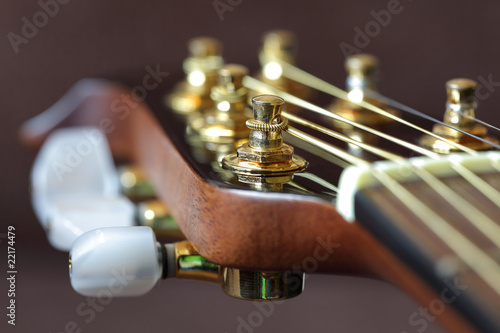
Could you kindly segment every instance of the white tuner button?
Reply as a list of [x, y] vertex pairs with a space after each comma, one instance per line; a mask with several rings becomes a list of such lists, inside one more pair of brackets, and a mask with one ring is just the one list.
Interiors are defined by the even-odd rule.
[[45, 142], [36, 158], [31, 175], [32, 195], [33, 205], [39, 221], [45, 226], [51, 214], [52, 202], [56, 199], [70, 195], [96, 193], [111, 195], [117, 195], [119, 189], [117, 175], [110, 150], [105, 135], [96, 127], [78, 127], [56, 130]]
[[138, 226], [136, 227], [112, 227], [92, 230], [82, 235], [74, 243], [70, 255], [70, 277], [73, 288], [80, 294], [93, 297], [112, 296], [140, 296], [151, 290], [162, 275], [162, 256], [160, 244], [156, 240], [155, 236], [151, 228]]
[[53, 202], [52, 213], [48, 220], [46, 227], [48, 240], [53, 247], [62, 251], [69, 251], [73, 243], [79, 236], [88, 231], [99, 228], [108, 227], [133, 226], [135, 222], [135, 206], [131, 201], [124, 197], [112, 196], [108, 196], [100, 194], [81, 194], [79, 195], [69, 196], [57, 199]]

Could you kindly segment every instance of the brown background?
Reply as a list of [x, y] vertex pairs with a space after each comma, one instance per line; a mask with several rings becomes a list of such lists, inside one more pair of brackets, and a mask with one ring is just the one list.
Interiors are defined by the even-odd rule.
[[[212, 35], [224, 41], [226, 60], [257, 68], [256, 52], [263, 31], [275, 28], [286, 28], [296, 32], [300, 41], [299, 63], [301, 67], [338, 85], [344, 85], [343, 55], [338, 46], [343, 42], [354, 44], [355, 26], [362, 28], [373, 19], [369, 11], [386, 9], [388, 1], [260, 1], [244, 0], [220, 20], [211, 1], [116, 1], [72, 1], [60, 7], [59, 13], [15, 54], [6, 36], [10, 31], [20, 35], [23, 17], [30, 19], [41, 7], [34, 1], [0, 1], [0, 54], [1, 82], [0, 115], [1, 151], [0, 234], [5, 232], [8, 224], [17, 228], [17, 324], [16, 328], [6, 325], [7, 285], [3, 277], [0, 290], [0, 330], [11, 332], [62, 332], [68, 321], [75, 321], [83, 332], [197, 332], [235, 332], [238, 326], [237, 317], [247, 318], [256, 309], [255, 305], [226, 298], [216, 286], [180, 281], [165, 281], [147, 296], [135, 299], [114, 299], [88, 324], [74, 310], [87, 299], [71, 291], [67, 270], [67, 255], [50, 248], [32, 212], [28, 196], [29, 172], [35, 154], [23, 150], [16, 141], [17, 130], [21, 122], [39, 113], [55, 102], [74, 82], [84, 77], [98, 77], [135, 70], [160, 63], [164, 71], [179, 73], [187, 39], [199, 35]], [[373, 37], [363, 51], [378, 54], [382, 63], [381, 92], [432, 115], [442, 116], [444, 102], [444, 82], [452, 77], [486, 78], [490, 75], [500, 82], [499, 63], [500, 1], [446, 1], [402, 0], [402, 13], [392, 16], [390, 24]], [[393, 287], [381, 282], [357, 278], [322, 276], [311, 276], [301, 297], [275, 307], [274, 313], [254, 332], [298, 331], [317, 332], [416, 332], [407, 317], [420, 307]], [[481, 104], [481, 118], [488, 121], [498, 119], [499, 92], [494, 91]], [[0, 245], [0, 269], [5, 272], [6, 246], [4, 240]], [[437, 325], [432, 324], [424, 332], [439, 332]]]

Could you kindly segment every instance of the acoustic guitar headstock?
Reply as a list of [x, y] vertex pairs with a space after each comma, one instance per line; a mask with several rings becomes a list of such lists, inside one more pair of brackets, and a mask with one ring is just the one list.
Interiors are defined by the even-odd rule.
[[[450, 306], [442, 321], [454, 331], [468, 331], [473, 326], [485, 329], [499, 326], [490, 308], [498, 309], [500, 298], [494, 280], [498, 273], [498, 260], [491, 255], [491, 248], [496, 247], [499, 209], [498, 152], [482, 153], [499, 148], [492, 126], [475, 118], [474, 81], [456, 78], [446, 84], [448, 99], [443, 120], [436, 120], [380, 94], [376, 88], [379, 60], [371, 55], [353, 55], [346, 60], [346, 89], [340, 89], [299, 69], [295, 64], [296, 40], [290, 32], [274, 31], [265, 35], [259, 57], [262, 67], [253, 77], [243, 65], [223, 64], [221, 43], [211, 38], [195, 38], [188, 43], [189, 55], [183, 65], [185, 79], [174, 87], [166, 83], [148, 93], [144, 100], [134, 100], [128, 89], [118, 85], [100, 81], [84, 81], [67, 93], [78, 106], [58, 117], [61, 121], [35, 133], [32, 129], [43, 123], [42, 118], [33, 120], [24, 127], [24, 142], [38, 144], [57, 126], [93, 125], [105, 132], [115, 158], [134, 163], [144, 172], [162, 203], [157, 209], [169, 212], [187, 241], [164, 245], [157, 244], [162, 227], [154, 229], [102, 229], [92, 230], [78, 238], [72, 247], [70, 268], [75, 290], [92, 296], [111, 276], [113, 270], [124, 268], [136, 277], [125, 295], [142, 294], [152, 288], [158, 279], [167, 277], [194, 278], [221, 283], [226, 293], [237, 298], [267, 300], [295, 297], [302, 291], [304, 272], [352, 274], [382, 278], [396, 284], [424, 303], [429, 302], [454, 278], [467, 278], [469, 289]], [[60, 103], [59, 107], [48, 111], [54, 114], [69, 104]], [[466, 193], [485, 197], [486, 205]], [[454, 230], [451, 239], [444, 230]], [[471, 252], [458, 249], [464, 244]], [[143, 217], [153, 208], [142, 210]], [[90, 278], [91, 267], [97, 267]]]

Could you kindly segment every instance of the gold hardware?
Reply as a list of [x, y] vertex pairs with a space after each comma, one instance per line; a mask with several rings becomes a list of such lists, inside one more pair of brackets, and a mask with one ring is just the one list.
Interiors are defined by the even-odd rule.
[[[477, 85], [475, 81], [467, 79], [453, 79], [446, 83], [447, 98], [446, 109], [444, 117], [444, 123], [458, 129], [496, 144], [499, 142], [497, 138], [487, 135], [487, 128], [474, 120], [477, 105], [475, 97], [475, 92]], [[439, 124], [435, 124], [432, 132], [439, 136], [474, 150], [484, 150], [493, 149], [494, 147], [486, 143], [473, 138], [452, 128]], [[423, 135], [420, 140], [421, 145], [431, 149], [435, 152], [443, 154], [459, 151], [459, 149], [447, 143], [427, 135]]]
[[247, 271], [234, 268], [222, 267], [206, 260], [200, 255], [189, 241], [179, 242], [174, 244], [175, 254], [175, 277], [182, 279], [192, 279], [220, 283], [224, 292], [228, 295], [239, 299], [256, 301], [257, 300], [278, 300], [291, 298], [299, 295], [302, 291], [304, 287], [304, 273], [278, 272]]
[[137, 205], [137, 213], [140, 225], [148, 226], [153, 229], [157, 238], [166, 241], [173, 241], [184, 240], [185, 237], [175, 220], [170, 214], [168, 207], [159, 200], [147, 200], [149, 201], [142, 202]]
[[151, 198], [155, 197], [155, 193], [153, 188], [151, 184], [144, 173], [139, 167], [131, 165], [126, 165], [118, 168], [118, 174], [119, 180], [120, 192], [126, 196], [131, 200], [135, 202], [142, 200]]
[[248, 137], [250, 131], [245, 125], [246, 120], [252, 117], [252, 110], [246, 105], [247, 90], [242, 84], [243, 77], [248, 74], [248, 70], [244, 66], [233, 64], [228, 64], [219, 69], [217, 75], [217, 85], [212, 88], [211, 98], [215, 106], [204, 113], [190, 119], [189, 126], [193, 131], [199, 135], [201, 140], [207, 143], [216, 144], [232, 144], [234, 150], [235, 141]]
[[293, 298], [297, 296], [303, 291], [304, 285], [304, 273], [280, 272], [271, 272], [245, 271], [234, 268], [224, 268], [222, 286], [224, 292], [228, 295], [237, 298], [247, 300], [277, 300]]
[[[388, 107], [383, 103], [366, 97], [368, 90], [372, 91], [376, 91], [376, 85], [378, 74], [379, 61], [375, 56], [367, 54], [357, 54], [347, 58], [345, 62], [345, 67], [347, 72], [346, 87], [349, 101], [338, 99], [334, 101], [330, 108], [332, 112], [342, 117], [364, 125], [368, 125], [372, 127], [379, 127], [393, 123], [394, 120], [364, 108], [355, 103], [365, 101], [394, 115], [399, 116], [399, 112], [393, 109]], [[375, 143], [376, 137], [365, 132], [357, 130], [350, 125], [339, 121], [334, 121], [334, 125], [342, 130], [353, 139], [368, 143]], [[351, 149], [356, 147], [350, 145]]]
[[286, 118], [281, 115], [281, 110], [284, 104], [284, 100], [278, 96], [268, 95], [262, 95], [252, 98], [254, 118], [247, 121], [247, 127], [251, 129], [249, 142], [243, 144], [237, 149], [237, 153], [230, 154], [223, 158], [222, 163], [223, 168], [237, 174], [239, 181], [252, 184], [282, 184], [291, 181], [294, 173], [303, 171], [307, 167], [307, 163], [302, 157], [295, 155], [293, 147], [283, 143], [282, 130], [286, 128], [287, 124]]
[[[282, 76], [283, 69], [278, 60], [294, 65], [297, 51], [297, 41], [296, 37], [292, 32], [284, 30], [274, 30], [266, 33], [263, 37], [263, 45], [259, 55], [259, 59], [262, 70], [256, 74], [256, 78], [272, 86], [304, 99], [308, 98], [311, 93], [311, 89], [301, 84]], [[250, 91], [248, 100], [251, 105], [251, 98], [257, 95], [271, 93], [263, 89], [256, 91]], [[298, 107], [287, 105], [287, 112], [298, 110]]]
[[183, 68], [186, 75], [186, 79], [175, 87], [173, 92], [165, 98], [167, 106], [176, 112], [182, 114], [187, 114], [208, 108], [214, 105], [210, 97], [211, 89], [216, 83], [216, 72], [223, 64], [221, 43], [217, 40], [209, 37], [200, 37], [192, 39], [188, 43], [189, 57], [183, 62]]
[[181, 279], [188, 279], [201, 280], [211, 282], [221, 282], [220, 266], [212, 263], [203, 258], [195, 249], [191, 242], [187, 241], [174, 243], [175, 251], [175, 277]]

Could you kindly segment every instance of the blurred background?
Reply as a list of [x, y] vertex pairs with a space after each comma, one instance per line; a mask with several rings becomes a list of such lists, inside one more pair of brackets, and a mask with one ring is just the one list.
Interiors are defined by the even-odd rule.
[[[16, 327], [7, 324], [6, 314], [0, 313], [2, 332], [281, 332], [417, 332], [407, 318], [421, 307], [395, 288], [383, 282], [359, 278], [314, 275], [307, 278], [305, 291], [300, 297], [272, 307], [274, 312], [253, 327], [240, 325], [260, 310], [252, 303], [234, 300], [223, 295], [218, 286], [188, 281], [164, 281], [145, 297], [130, 299], [115, 299], [110, 303], [93, 311], [94, 315], [80, 316], [76, 310], [89, 300], [75, 293], [68, 282], [67, 254], [51, 249], [33, 213], [29, 198], [29, 172], [36, 153], [22, 149], [17, 140], [17, 131], [22, 122], [46, 109], [60, 98], [77, 80], [87, 77], [109, 77], [118, 73], [139, 72], [149, 65], [161, 64], [162, 70], [180, 74], [188, 39], [200, 35], [213, 36], [223, 41], [225, 61], [244, 64], [254, 71], [258, 68], [257, 51], [264, 31], [279, 28], [293, 30], [300, 40], [298, 62], [300, 67], [332, 83], [343, 86], [345, 77], [343, 66], [344, 56], [341, 46], [348, 46], [379, 56], [381, 63], [380, 91], [397, 100], [439, 118], [443, 115], [445, 99], [444, 83], [451, 78], [465, 77], [477, 80], [484, 86], [478, 117], [489, 122], [499, 121], [498, 110], [500, 79], [500, 2], [492, 0], [466, 1], [449, 0], [435, 1], [412, 0], [320, 1], [209, 0], [174, 1], [92, 0], [82, 1], [58, 0], [24, 1], [2, 0], [0, 15], [0, 53], [1, 81], [0, 116], [1, 150], [0, 234], [6, 233], [8, 225], [15, 225], [18, 275], [16, 295], [17, 307]], [[48, 3], [52, 3], [51, 16], [34, 31], [22, 31], [26, 22], [44, 18], [39, 13]], [[0, 286], [0, 309], [6, 313], [8, 285], [3, 277]], [[397, 7], [397, 13], [378, 26], [375, 13]], [[0, 238], [0, 269], [6, 273], [7, 252], [5, 239]], [[363, 42], [355, 35], [369, 26], [374, 29]], [[429, 322], [424, 332], [442, 332], [437, 322]]]

